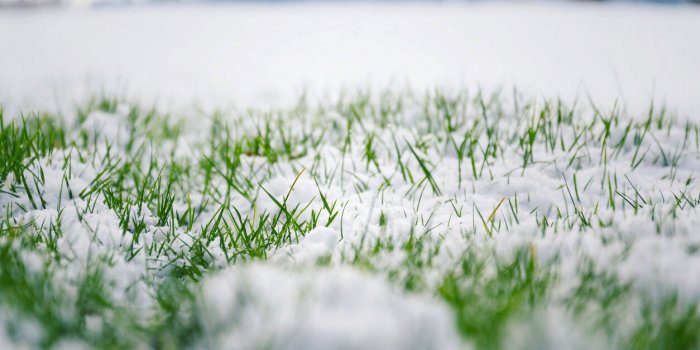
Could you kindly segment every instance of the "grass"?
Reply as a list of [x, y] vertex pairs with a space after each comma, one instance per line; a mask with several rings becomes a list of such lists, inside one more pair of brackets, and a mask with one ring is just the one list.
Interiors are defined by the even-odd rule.
[[[532, 326], [528, 320], [556, 309], [564, 311], [571, 325], [615, 348], [700, 348], [698, 303], [697, 272], [697, 208], [700, 203], [698, 124], [681, 121], [652, 106], [646, 116], [624, 115], [616, 105], [608, 110], [567, 106], [562, 101], [524, 100], [518, 95], [434, 91], [423, 95], [387, 91], [380, 94], [359, 93], [314, 106], [305, 98], [288, 110], [215, 112], [211, 115], [171, 115], [113, 98], [99, 98], [77, 109], [75, 120], [53, 115], [0, 116], [0, 209], [0, 321], [10, 341], [47, 349], [70, 338], [97, 348], [183, 348], [210, 344], [200, 304], [203, 285], [211, 275], [230, 266], [258, 262], [293, 269], [325, 269], [347, 265], [388, 282], [405, 294], [435, 299], [448, 306], [464, 341], [485, 349], [513, 348], [513, 328]], [[324, 226], [341, 237], [319, 256], [311, 253], [306, 237]], [[550, 330], [553, 339], [562, 330]]]

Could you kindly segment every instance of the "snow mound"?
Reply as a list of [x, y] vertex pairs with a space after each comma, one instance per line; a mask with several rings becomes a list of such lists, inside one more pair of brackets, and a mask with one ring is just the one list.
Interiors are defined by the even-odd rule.
[[269, 265], [255, 264], [251, 265], [231, 267], [204, 281], [200, 313], [208, 342], [201, 347], [243, 349], [260, 348], [317, 349], [452, 349], [464, 347], [454, 327], [452, 315], [444, 305], [426, 298], [398, 293], [383, 281], [349, 268], [309, 269], [302, 271], [290, 271]]

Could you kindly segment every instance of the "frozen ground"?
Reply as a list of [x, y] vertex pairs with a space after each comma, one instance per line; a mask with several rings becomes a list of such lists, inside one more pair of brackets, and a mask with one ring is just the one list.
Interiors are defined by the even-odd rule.
[[[700, 12], [682, 7], [638, 7], [481, 5], [305, 6], [199, 6], [119, 8], [88, 11], [0, 12], [0, 101], [5, 104], [0, 143], [0, 347], [113, 348], [380, 348], [385, 349], [538, 348], [700, 348], [700, 259], [699, 110]], [[18, 111], [54, 111], [18, 121]]]

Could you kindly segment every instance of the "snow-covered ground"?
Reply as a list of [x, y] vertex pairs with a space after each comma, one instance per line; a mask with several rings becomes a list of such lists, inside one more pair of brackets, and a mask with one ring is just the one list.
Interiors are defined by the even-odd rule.
[[207, 106], [283, 103], [297, 96], [306, 88], [319, 95], [332, 95], [339, 87], [376, 86], [411, 86], [418, 89], [434, 86], [520, 87], [535, 95], [573, 97], [589, 94], [598, 102], [608, 104], [618, 98], [629, 107], [644, 111], [653, 97], [684, 115], [697, 115], [700, 105], [700, 8], [689, 6], [668, 6], [564, 3], [554, 4], [504, 4], [482, 3], [460, 4], [299, 4], [277, 5], [198, 5], [123, 7], [86, 10], [48, 9], [37, 11], [0, 11], [0, 98], [8, 109], [29, 106], [57, 107], [101, 89], [147, 100], [159, 99], [165, 105], [183, 105], [197, 101]]
[[5, 121], [35, 109], [61, 112], [43, 117], [39, 128], [29, 122], [2, 129], [0, 214], [0, 347], [75, 347], [309, 348], [451, 349], [456, 348], [604, 348], [698, 346], [700, 283], [700, 181], [700, 11], [696, 8], [581, 4], [293, 5], [190, 5], [0, 13], [0, 101], [5, 107]]

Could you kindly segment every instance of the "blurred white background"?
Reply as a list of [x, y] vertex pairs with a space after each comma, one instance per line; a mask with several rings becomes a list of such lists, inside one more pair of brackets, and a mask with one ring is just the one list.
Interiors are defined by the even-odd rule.
[[31, 108], [72, 108], [74, 102], [102, 92], [124, 96], [173, 108], [194, 103], [203, 107], [287, 103], [306, 90], [313, 96], [332, 96], [344, 88], [383, 87], [424, 89], [435, 87], [503, 88], [509, 91], [514, 85], [532, 95], [570, 99], [589, 95], [598, 103], [610, 105], [616, 100], [633, 111], [644, 111], [653, 99], [686, 117], [699, 118], [700, 104], [700, 7], [567, 2], [563, 3], [333, 3], [237, 4], [225, 3], [149, 5], [84, 9], [0, 10], [0, 102], [11, 112]]

